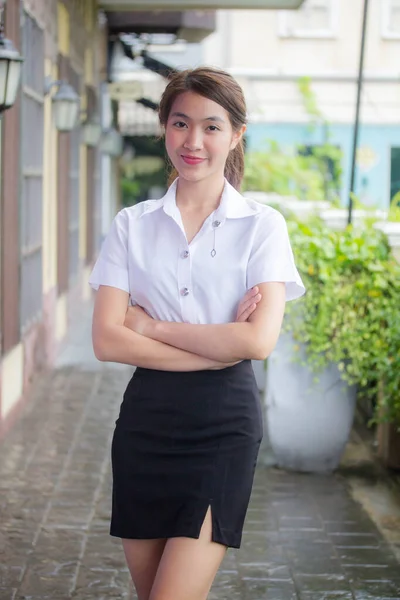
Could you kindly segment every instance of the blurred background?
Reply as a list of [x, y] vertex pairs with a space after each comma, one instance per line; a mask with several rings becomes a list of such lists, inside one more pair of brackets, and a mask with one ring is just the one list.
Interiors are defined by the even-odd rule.
[[[143, 34], [134, 33], [122, 35], [114, 41], [110, 70], [112, 80], [121, 82], [135, 81], [145, 97], [157, 104], [165, 82], [163, 75], [171, 68], [180, 69], [205, 63], [226, 69], [235, 76], [244, 89], [248, 106], [249, 127], [246, 135], [249, 168], [245, 184], [247, 189], [286, 193], [292, 190], [297, 196], [309, 199], [328, 199], [341, 205], [347, 205], [352, 167], [352, 149], [363, 20], [363, 2], [357, 0], [350, 3], [339, 0], [306, 0], [298, 10], [220, 10], [214, 13], [192, 13], [192, 32], [182, 30], [173, 33]], [[395, 1], [371, 1], [369, 7], [367, 36], [365, 46], [362, 109], [362, 124], [357, 152], [357, 173], [355, 188], [360, 201], [367, 205], [387, 209], [391, 200], [399, 190], [400, 159], [398, 117], [398, 66], [400, 9]], [[129, 181], [137, 181], [130, 194], [140, 198], [149, 197], [144, 170], [153, 172], [161, 183], [163, 167], [150, 153], [147, 142], [159, 134], [156, 111], [128, 97], [119, 104], [119, 124], [125, 138], [124, 175], [124, 192], [129, 203]], [[273, 161], [267, 174], [258, 172], [256, 154], [262, 151]], [[291, 183], [286, 176], [288, 157], [295, 172]], [[146, 59], [148, 54], [155, 59], [152, 63]], [[159, 154], [163, 158], [161, 140]]]
[[[310, 317], [298, 319], [304, 327], [296, 336], [307, 344], [309, 365], [321, 355], [338, 366], [357, 389], [366, 424], [383, 411], [395, 429], [400, 417], [398, 362], [382, 356], [399, 356], [398, 290], [390, 287], [397, 278], [387, 266], [400, 252], [400, 114], [399, 110], [400, 0], [209, 0], [201, 5], [194, 0], [1, 0], [2, 31], [0, 40], [1, 230], [0, 292], [1, 366], [0, 423], [4, 430], [12, 422], [35, 374], [54, 365], [72, 325], [91, 296], [87, 280], [95, 258], [117, 210], [147, 199], [161, 197], [166, 190], [167, 172], [164, 144], [158, 121], [158, 104], [169, 75], [175, 71], [205, 64], [227, 69], [243, 87], [248, 107], [248, 126], [245, 138], [246, 164], [243, 192], [282, 211], [287, 218], [297, 262], [310, 291], [310, 304], [299, 303]], [[354, 273], [363, 272], [367, 283], [361, 301], [354, 301]], [[340, 302], [341, 322], [326, 299], [348, 290]], [[265, 365], [256, 365], [260, 389], [265, 389]], [[379, 396], [378, 387], [384, 378], [390, 393]], [[350, 348], [348, 330], [355, 345]], [[350, 223], [361, 228], [346, 229]]]
[[[91, 296], [87, 282], [95, 257], [117, 211], [146, 199], [161, 197], [166, 190], [167, 172], [164, 145], [157, 114], [159, 100], [171, 72], [204, 64], [227, 69], [242, 85], [247, 101], [246, 168], [242, 192], [282, 211], [287, 217], [296, 259], [310, 293], [300, 305], [307, 315], [292, 321], [288, 313], [288, 326], [306, 346], [311, 371], [321, 362], [338, 365], [349, 386], [356, 385], [359, 404], [365, 412], [365, 423], [384, 416], [395, 430], [400, 419], [398, 288], [391, 261], [400, 254], [400, 114], [399, 110], [400, 0], [209, 0], [201, 5], [194, 0], [0, 0], [2, 31], [0, 39], [1, 181], [1, 269], [0, 290], [1, 368], [0, 423], [4, 429], [12, 422], [35, 374], [54, 365], [72, 323]], [[256, 366], [260, 389], [267, 389], [264, 364]], [[343, 293], [348, 292], [335, 307], [327, 301]], [[354, 289], [364, 288], [362, 296], [356, 300]], [[292, 322], [304, 324], [297, 334]]]
[[161, 198], [167, 187], [166, 154], [157, 115], [158, 104], [171, 72], [206, 64], [228, 70], [244, 88], [248, 109], [243, 193], [284, 213], [297, 265], [308, 291], [304, 298], [288, 305], [278, 346], [266, 361], [253, 361], [266, 426], [240, 559], [229, 553], [210, 599], [321, 600], [331, 598], [358, 600], [400, 598], [400, 205], [400, 0], [0, 0], [0, 600], [22, 598], [131, 599], [135, 598], [120, 546], [106, 536], [111, 496], [109, 453], [113, 423], [132, 367], [97, 362], [91, 346], [92, 295], [87, 279], [116, 211], [150, 198]]

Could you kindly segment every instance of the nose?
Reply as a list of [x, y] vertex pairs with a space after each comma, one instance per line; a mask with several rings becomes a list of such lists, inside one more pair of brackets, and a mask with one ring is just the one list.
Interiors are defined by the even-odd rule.
[[193, 127], [187, 130], [187, 134], [183, 146], [190, 151], [201, 150], [203, 146], [203, 138], [201, 130], [195, 127]]

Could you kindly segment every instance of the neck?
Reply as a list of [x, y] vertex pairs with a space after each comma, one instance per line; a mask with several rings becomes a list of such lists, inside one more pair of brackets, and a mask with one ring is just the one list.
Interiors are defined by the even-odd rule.
[[219, 205], [225, 182], [223, 176], [218, 175], [213, 178], [208, 178], [200, 181], [194, 182], [186, 180], [180, 177], [178, 181], [176, 197], [176, 203], [179, 208], [191, 210], [197, 210], [212, 211], [216, 209]]

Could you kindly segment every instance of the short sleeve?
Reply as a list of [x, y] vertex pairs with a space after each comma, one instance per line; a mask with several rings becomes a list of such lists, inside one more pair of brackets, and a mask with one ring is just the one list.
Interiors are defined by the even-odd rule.
[[286, 301], [293, 300], [305, 294], [305, 288], [295, 264], [285, 219], [282, 214], [271, 208], [269, 212], [263, 212], [260, 216], [247, 269], [247, 285], [249, 289], [255, 285], [266, 282], [284, 282], [286, 286]]
[[125, 209], [117, 214], [112, 223], [109, 232], [102, 245], [100, 253], [91, 274], [89, 278], [89, 283], [93, 289], [98, 290], [100, 285], [104, 285], [118, 288], [129, 293], [130, 292], [129, 283], [128, 254], [128, 216]]

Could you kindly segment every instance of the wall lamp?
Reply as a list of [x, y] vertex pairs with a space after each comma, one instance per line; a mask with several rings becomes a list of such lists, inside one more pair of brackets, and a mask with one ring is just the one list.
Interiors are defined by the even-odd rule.
[[119, 131], [112, 127], [107, 130], [103, 132], [100, 144], [100, 150], [104, 153], [114, 157], [117, 157], [121, 155], [123, 151], [123, 138]]
[[54, 86], [58, 87], [57, 91], [52, 98], [55, 125], [58, 131], [63, 132], [70, 132], [77, 124], [80, 106], [80, 98], [71, 85], [62, 80], [54, 81], [49, 77], [45, 77], [45, 83], [44, 94], [48, 95]]
[[3, 14], [5, 1], [0, 1], [0, 113], [12, 107], [16, 100], [18, 90], [21, 77], [22, 66], [23, 58], [21, 57], [11, 41], [4, 37], [4, 33]]
[[86, 110], [82, 112], [86, 115], [85, 120], [81, 123], [82, 136], [82, 140], [85, 145], [91, 147], [96, 147], [100, 140], [102, 132], [101, 124], [99, 118], [95, 115], [89, 116]]

